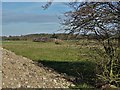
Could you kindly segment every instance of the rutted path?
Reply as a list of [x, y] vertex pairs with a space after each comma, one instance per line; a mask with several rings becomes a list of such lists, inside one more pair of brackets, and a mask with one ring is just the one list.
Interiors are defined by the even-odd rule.
[[21, 56], [15, 55], [14, 53], [4, 49], [2, 49], [2, 54], [3, 52], [2, 57], [2, 82], [3, 88], [67, 88], [71, 85], [74, 85], [70, 82], [69, 82], [63, 78], [62, 78], [60, 74], [57, 73], [50, 70], [46, 69], [42, 66], [42, 64], [39, 66], [38, 66], [31, 60]]

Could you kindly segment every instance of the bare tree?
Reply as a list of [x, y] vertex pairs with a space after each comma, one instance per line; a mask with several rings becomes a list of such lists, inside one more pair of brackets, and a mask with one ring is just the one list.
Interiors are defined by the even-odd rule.
[[[63, 27], [64, 25], [65, 31], [68, 31], [73, 34], [74, 33], [78, 34], [78, 36], [82, 32], [88, 33], [92, 33], [93, 32], [96, 36], [96, 38], [101, 46], [103, 47], [102, 49], [96, 48], [96, 51], [99, 56], [99, 57], [97, 56], [98, 59], [97, 64], [97, 71], [96, 75], [98, 76], [98, 80], [100, 80], [116, 86], [120, 87], [120, 64], [119, 66], [120, 60], [120, 21], [120, 2], [75, 2], [77, 1], [73, 2], [67, 3], [68, 6], [72, 8], [72, 10], [68, 12], [65, 13], [65, 18], [62, 23]], [[51, 6], [51, 2], [46, 5], [45, 9], [49, 7], [50, 4]]]
[[63, 22], [64, 28], [66, 28], [65, 30], [69, 31], [71, 33], [76, 33], [80, 34], [82, 30], [83, 31], [91, 33], [89, 32], [91, 32], [95, 33], [96, 37], [96, 38], [103, 47], [102, 49], [98, 49], [98, 47], [96, 50], [100, 57], [104, 57], [102, 58], [98, 58], [100, 59], [98, 64], [97, 75], [99, 79], [110, 84], [120, 87], [120, 64], [119, 66], [120, 60], [120, 28], [120, 18], [119, 20], [120, 14], [120, 2], [81, 2], [79, 3], [73, 2], [67, 4], [72, 8], [72, 11], [66, 12], [65, 14], [66, 18]]

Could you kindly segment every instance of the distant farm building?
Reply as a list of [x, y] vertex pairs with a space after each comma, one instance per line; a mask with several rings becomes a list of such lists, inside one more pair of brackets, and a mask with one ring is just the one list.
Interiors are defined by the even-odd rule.
[[40, 37], [42, 38], [35, 38], [34, 37], [33, 42], [47, 42], [49, 39], [45, 37]]

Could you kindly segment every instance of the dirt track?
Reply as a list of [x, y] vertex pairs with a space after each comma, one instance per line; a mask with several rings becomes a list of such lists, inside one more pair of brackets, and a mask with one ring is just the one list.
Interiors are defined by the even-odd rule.
[[31, 60], [21, 56], [15, 55], [14, 53], [4, 49], [2, 49], [2, 54], [3, 52], [2, 57], [2, 87], [5, 88], [67, 88], [71, 85], [74, 85], [70, 82], [69, 82], [63, 78], [62, 78], [60, 74], [57, 73], [50, 70], [46, 69], [42, 66], [42, 64], [38, 66]]

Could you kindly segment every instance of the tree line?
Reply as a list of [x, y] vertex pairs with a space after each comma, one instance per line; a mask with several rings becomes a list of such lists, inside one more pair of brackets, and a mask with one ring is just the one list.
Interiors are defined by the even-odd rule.
[[21, 40], [25, 40], [25, 41], [29, 40], [33, 40], [35, 38], [45, 38], [50, 39], [54, 38], [64, 40], [75, 40], [86, 39], [93, 40], [97, 38], [96, 35], [91, 33], [92, 34], [85, 34], [81, 33], [80, 35], [76, 34], [64, 33], [60, 33], [54, 34], [56, 33], [52, 34], [47, 34], [43, 33], [45, 34], [32, 34], [17, 36], [2, 36], [2, 39], [3, 41], [8, 40], [15, 40], [13, 41]]

